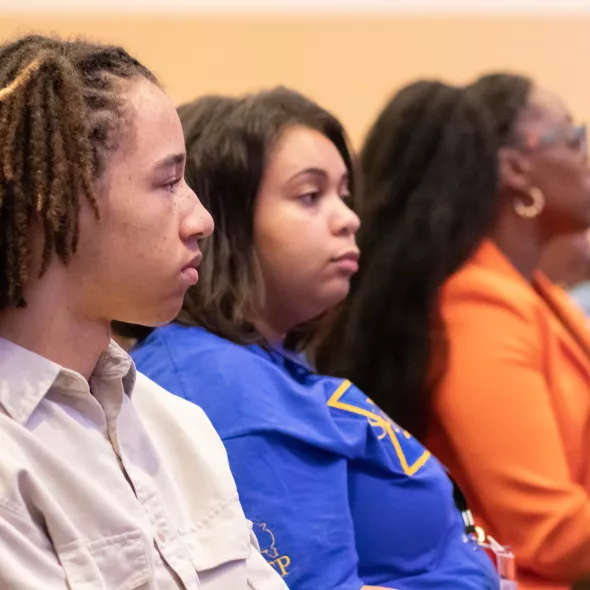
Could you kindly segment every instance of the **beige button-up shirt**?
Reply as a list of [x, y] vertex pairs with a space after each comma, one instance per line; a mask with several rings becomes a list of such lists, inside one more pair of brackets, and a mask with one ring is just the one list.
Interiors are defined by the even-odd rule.
[[254, 536], [241, 508], [223, 445], [201, 409], [170, 394], [137, 372], [129, 356], [113, 342], [100, 360], [88, 383], [82, 376], [0, 338], [0, 588], [31, 590], [135, 590], [177, 589], [228, 590], [286, 590], [285, 584], [258, 552]]

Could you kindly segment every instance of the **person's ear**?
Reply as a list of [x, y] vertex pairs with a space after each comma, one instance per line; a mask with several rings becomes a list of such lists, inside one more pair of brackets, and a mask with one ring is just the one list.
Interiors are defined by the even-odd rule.
[[531, 171], [531, 164], [529, 158], [521, 152], [513, 148], [506, 147], [499, 149], [498, 156], [498, 166], [499, 182], [500, 188], [508, 189], [509, 191], [524, 194], [529, 194], [531, 187], [530, 173]]

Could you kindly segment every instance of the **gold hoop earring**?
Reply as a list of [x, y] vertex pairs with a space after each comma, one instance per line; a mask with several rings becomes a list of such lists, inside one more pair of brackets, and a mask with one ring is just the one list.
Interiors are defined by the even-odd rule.
[[523, 218], [530, 219], [538, 217], [545, 207], [545, 198], [543, 193], [538, 187], [532, 187], [528, 194], [533, 202], [529, 205], [525, 205], [522, 201], [516, 201], [514, 204], [514, 209], [519, 216]]

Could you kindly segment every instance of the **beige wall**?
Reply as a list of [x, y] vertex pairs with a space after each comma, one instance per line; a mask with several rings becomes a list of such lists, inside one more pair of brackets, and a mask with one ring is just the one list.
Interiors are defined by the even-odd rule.
[[208, 17], [99, 17], [57, 18], [22, 16], [0, 17], [0, 41], [24, 31], [51, 31], [66, 35], [79, 34], [124, 45], [157, 72], [178, 103], [209, 92], [233, 93], [283, 83], [307, 93], [341, 117], [357, 143], [381, 104], [390, 93], [404, 83], [420, 76], [441, 77], [460, 83], [490, 68], [523, 70], [564, 95], [578, 119], [590, 121], [590, 17], [532, 18], [445, 18], [431, 19], [404, 17], [283, 19], [254, 17], [236, 19]]

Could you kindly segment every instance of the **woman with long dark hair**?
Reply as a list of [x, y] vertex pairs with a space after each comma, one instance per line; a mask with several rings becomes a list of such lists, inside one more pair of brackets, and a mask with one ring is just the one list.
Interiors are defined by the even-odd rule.
[[513, 547], [519, 568], [520, 588], [564, 590], [577, 580], [590, 577], [590, 394], [590, 342], [584, 320], [562, 292], [536, 270], [545, 246], [556, 236], [583, 231], [590, 225], [590, 173], [587, 163], [585, 128], [576, 126], [562, 100], [521, 75], [487, 75], [465, 89], [433, 81], [418, 82], [400, 90], [380, 113], [369, 134], [361, 155], [365, 186], [359, 244], [364, 256], [342, 316], [316, 355], [320, 370], [352, 379], [394, 420], [422, 440], [449, 469], [464, 490], [480, 524], [497, 539]]

